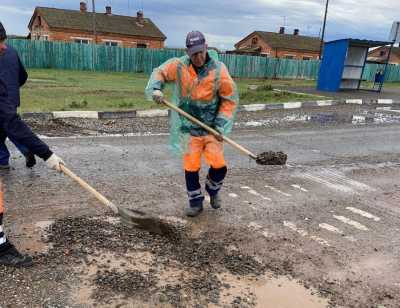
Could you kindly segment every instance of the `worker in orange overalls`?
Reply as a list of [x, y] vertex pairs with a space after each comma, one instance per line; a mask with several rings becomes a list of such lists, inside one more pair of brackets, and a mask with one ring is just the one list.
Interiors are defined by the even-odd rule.
[[[164, 98], [163, 91], [167, 83], [173, 84], [173, 96], [172, 100], [177, 106], [206, 124], [212, 127], [222, 134], [227, 135], [231, 131], [239, 100], [236, 86], [224, 64], [216, 59], [216, 55], [207, 50], [207, 45], [204, 35], [198, 31], [193, 31], [188, 34], [186, 39], [187, 55], [180, 58], [172, 58], [154, 70], [146, 88], [146, 96], [161, 104]], [[199, 180], [199, 173], [201, 166], [201, 158], [203, 154], [209, 167], [205, 188], [210, 197], [211, 208], [217, 209], [221, 207], [221, 200], [218, 193], [222, 186], [227, 172], [227, 168], [223, 151], [223, 144], [221, 138], [210, 134], [205, 130], [175, 112], [170, 113], [170, 132], [171, 144], [174, 151], [183, 155], [183, 161], [189, 205], [186, 210], [186, 215], [192, 217], [197, 216], [203, 209], [203, 202], [204, 198]]]

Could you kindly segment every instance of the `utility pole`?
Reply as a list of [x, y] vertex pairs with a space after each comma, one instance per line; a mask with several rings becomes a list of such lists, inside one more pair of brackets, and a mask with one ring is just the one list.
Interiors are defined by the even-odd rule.
[[94, 44], [96, 44], [96, 16], [95, 4], [95, 0], [92, 0], [92, 4], [93, 20], [93, 26]]
[[319, 55], [319, 59], [321, 59], [322, 54], [322, 50], [325, 34], [326, 23], [328, 10], [329, 2], [329, 0], [326, 0], [326, 4], [325, 11], [324, 19], [322, 31], [322, 35], [320, 45]]
[[92, 56], [93, 57], [92, 61], [93, 71], [95, 68], [96, 48], [97, 37], [96, 30], [96, 15], [95, 4], [95, 0], [92, 0], [92, 5], [93, 23], [93, 37], [94, 35], [92, 42], [92, 51], [93, 49]]

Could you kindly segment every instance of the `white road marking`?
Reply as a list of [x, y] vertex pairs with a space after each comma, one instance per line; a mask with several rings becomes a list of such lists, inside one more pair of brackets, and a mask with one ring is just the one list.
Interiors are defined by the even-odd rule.
[[234, 198], [238, 198], [238, 195], [234, 193], [229, 193], [229, 195], [228, 193], [229, 197]]
[[251, 222], [248, 224], [248, 228], [252, 229], [256, 231], [260, 230], [261, 228], [262, 230], [262, 226], [258, 224], [255, 222]]
[[280, 190], [274, 187], [267, 185], [263, 186], [267, 188], [268, 188], [274, 191], [287, 197], [291, 197], [291, 194], [290, 194], [283, 192]]
[[308, 232], [302, 229], [296, 227], [296, 225], [294, 223], [286, 221], [283, 222], [284, 226], [285, 226], [301, 235], [302, 236], [304, 237], [308, 235]]
[[382, 220], [378, 217], [372, 214], [362, 210], [352, 207], [346, 207], [346, 209], [352, 212], [360, 215], [367, 218], [371, 219], [375, 221], [379, 221]]
[[359, 230], [366, 231], [370, 230], [365, 226], [356, 221], [350, 219], [346, 217], [342, 216], [333, 215], [334, 218], [342, 222], [352, 226]]
[[343, 233], [344, 232], [339, 229], [331, 225], [325, 223], [321, 223], [320, 225], [319, 223], [319, 227], [323, 229], [327, 230], [334, 233], [342, 235]]
[[363, 183], [359, 182], [347, 177], [344, 175], [335, 171], [327, 169], [325, 169], [321, 172], [324, 173], [333, 178], [339, 182], [346, 183], [358, 189], [363, 190], [376, 190], [371, 187]]
[[256, 196], [260, 197], [264, 200], [272, 201], [273, 200], [261, 194], [254, 190], [250, 189], [249, 191], [248, 189], [248, 193], [249, 193]]
[[[329, 224], [324, 223], [320, 223], [322, 224], [319, 224], [319, 227], [326, 230], [342, 236], [344, 235], [344, 232], [341, 230]], [[351, 242], [355, 242], [357, 240], [352, 236], [344, 236], [345, 239], [351, 241]]]
[[315, 236], [310, 236], [311, 239], [321, 244], [321, 245], [328, 246], [329, 248], [330, 244], [325, 239]]
[[[284, 226], [285, 226], [299, 234], [303, 237], [309, 236], [307, 231], [300, 228], [297, 228], [295, 224], [291, 222], [285, 221], [283, 222]], [[328, 246], [330, 246], [329, 242], [324, 239], [317, 236], [311, 235], [309, 238], [313, 240], [322, 245], [330, 247]]]
[[249, 193], [256, 196], [260, 197], [264, 200], [272, 201], [272, 199], [270, 199], [270, 198], [263, 195], [254, 190], [250, 187], [246, 186], [241, 186], [241, 189], [247, 190], [248, 192]]
[[348, 193], [353, 193], [354, 191], [351, 187], [345, 186], [343, 185], [330, 182], [326, 179], [325, 178], [314, 175], [308, 173], [304, 173], [299, 175], [301, 177], [312, 181], [323, 185], [327, 186], [332, 189]]
[[304, 188], [297, 184], [291, 184], [292, 187], [300, 190], [304, 192], [308, 192], [308, 190]]
[[363, 191], [365, 190], [374, 191], [375, 189], [363, 183], [359, 182], [347, 177], [341, 173], [328, 169], [323, 169], [316, 174], [308, 173], [301, 173], [297, 175], [301, 178], [304, 178], [323, 185], [327, 186], [332, 189], [348, 193], [356, 193], [355, 190], [359, 190]]

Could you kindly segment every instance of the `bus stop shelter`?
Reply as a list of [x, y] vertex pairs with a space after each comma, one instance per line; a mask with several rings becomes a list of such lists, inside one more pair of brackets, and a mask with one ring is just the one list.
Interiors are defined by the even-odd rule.
[[342, 90], [360, 90], [365, 66], [368, 62], [367, 60], [369, 49], [377, 47], [390, 45], [390, 49], [386, 60], [382, 63], [382, 67], [376, 72], [374, 84], [372, 88], [367, 90], [381, 92], [385, 78], [385, 74], [393, 46], [393, 42], [377, 41], [354, 39], [341, 39], [339, 40], [331, 41], [324, 44], [323, 55], [319, 70], [317, 86], [317, 90], [335, 92]]

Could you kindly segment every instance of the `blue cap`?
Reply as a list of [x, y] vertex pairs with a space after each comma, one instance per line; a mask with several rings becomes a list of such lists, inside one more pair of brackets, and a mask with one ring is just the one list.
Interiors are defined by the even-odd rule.
[[204, 51], [206, 48], [206, 41], [204, 35], [199, 31], [192, 31], [187, 34], [186, 41], [186, 46], [188, 50], [187, 51], [190, 57], [191, 56], [198, 52]]

